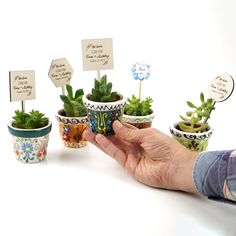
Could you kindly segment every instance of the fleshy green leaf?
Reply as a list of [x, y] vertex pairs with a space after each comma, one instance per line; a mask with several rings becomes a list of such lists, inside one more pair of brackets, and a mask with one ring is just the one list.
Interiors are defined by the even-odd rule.
[[68, 96], [69, 99], [73, 99], [73, 90], [71, 85], [67, 84], [66, 83], [66, 88]]
[[75, 98], [76, 100], [78, 97], [82, 97], [84, 94], [84, 93], [83, 89], [78, 89], [77, 91], [76, 89]]
[[204, 102], [204, 95], [201, 91], [200, 96], [200, 100], [203, 104]]
[[65, 103], [66, 103], [70, 104], [70, 101], [68, 97], [64, 95], [60, 95], [61, 100]]
[[188, 101], [187, 100], [187, 105], [192, 108], [197, 108], [192, 102]]
[[91, 95], [89, 97], [90, 100], [100, 102], [112, 102], [117, 100], [118, 96], [117, 97], [117, 92], [112, 92], [112, 83], [107, 81], [107, 76], [105, 75], [101, 76], [103, 77], [99, 81], [95, 79], [94, 86], [91, 91]]
[[184, 121], [188, 121], [188, 118], [185, 117], [181, 115], [179, 117]]

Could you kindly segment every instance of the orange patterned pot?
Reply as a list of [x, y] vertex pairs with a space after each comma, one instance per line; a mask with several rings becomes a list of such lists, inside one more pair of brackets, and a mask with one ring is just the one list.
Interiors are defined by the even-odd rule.
[[64, 146], [72, 148], [78, 148], [86, 146], [87, 142], [88, 141], [84, 138], [83, 134], [86, 129], [88, 129], [88, 123], [87, 116], [79, 117], [66, 117], [65, 115], [65, 111], [62, 109], [61, 111], [60, 109], [56, 115], [56, 117], [59, 123], [59, 127], [60, 135], [63, 141]]

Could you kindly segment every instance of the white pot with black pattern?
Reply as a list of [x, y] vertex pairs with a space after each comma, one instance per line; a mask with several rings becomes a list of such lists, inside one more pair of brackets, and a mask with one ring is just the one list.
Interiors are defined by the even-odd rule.
[[170, 132], [175, 139], [187, 148], [194, 151], [204, 151], [207, 149], [208, 145], [209, 138], [211, 137], [213, 132], [213, 128], [210, 126], [209, 125], [205, 132], [193, 133], [185, 132], [180, 130], [178, 126], [178, 122], [169, 127], [170, 131]]

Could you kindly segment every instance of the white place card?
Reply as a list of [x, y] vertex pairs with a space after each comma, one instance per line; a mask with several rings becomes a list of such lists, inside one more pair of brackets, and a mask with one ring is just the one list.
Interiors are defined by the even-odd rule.
[[83, 65], [83, 69], [84, 71], [95, 70], [102, 70], [113, 69], [113, 47], [112, 38], [104, 38], [102, 39], [86, 39], [81, 41], [82, 43], [82, 49]]
[[9, 74], [10, 94], [10, 101], [20, 101], [31, 100], [35, 99], [35, 71], [31, 70], [27, 71], [10, 71]]
[[56, 59], [52, 61], [49, 71], [48, 75], [56, 87], [60, 87], [64, 86], [69, 83], [72, 77], [73, 71], [73, 70], [66, 58], [62, 58], [60, 59]]
[[214, 101], [219, 102], [225, 101], [226, 99], [230, 97], [234, 89], [234, 81], [231, 75], [227, 74], [221, 74], [211, 80], [208, 87], [208, 91], [209, 95]]

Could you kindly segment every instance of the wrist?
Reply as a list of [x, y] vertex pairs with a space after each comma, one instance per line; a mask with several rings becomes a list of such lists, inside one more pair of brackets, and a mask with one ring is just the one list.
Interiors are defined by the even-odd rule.
[[198, 155], [199, 155], [199, 152], [190, 151], [190, 150], [184, 148], [180, 153], [176, 153], [176, 156], [178, 156], [178, 159], [176, 159], [177, 162], [177, 166], [175, 174], [175, 185], [179, 190], [191, 193], [197, 193], [193, 178], [193, 171], [194, 165]]

